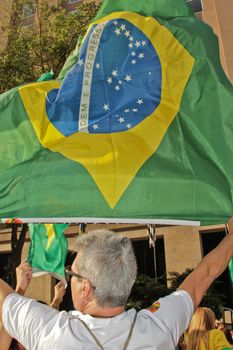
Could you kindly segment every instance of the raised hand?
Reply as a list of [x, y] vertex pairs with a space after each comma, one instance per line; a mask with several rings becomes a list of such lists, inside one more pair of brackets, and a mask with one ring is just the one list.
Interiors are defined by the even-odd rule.
[[30, 264], [28, 262], [24, 261], [16, 268], [16, 274], [17, 282], [15, 291], [23, 296], [26, 291], [31, 281], [32, 275], [32, 268]]
[[51, 307], [56, 308], [58, 309], [60, 304], [61, 304], [61, 303], [66, 292], [66, 289], [63, 283], [61, 282], [60, 282], [54, 287], [55, 289], [55, 293], [54, 298], [51, 304]]

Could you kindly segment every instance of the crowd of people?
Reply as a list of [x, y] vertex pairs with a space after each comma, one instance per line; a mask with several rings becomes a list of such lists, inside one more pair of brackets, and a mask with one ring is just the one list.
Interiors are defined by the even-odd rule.
[[[125, 306], [136, 278], [137, 272], [136, 260], [130, 240], [109, 231], [97, 231], [80, 236], [77, 240], [77, 255], [71, 267], [65, 269], [67, 278], [71, 283], [72, 301], [75, 309], [68, 313], [57, 309], [65, 291], [64, 287], [60, 283], [56, 288], [55, 299], [50, 306], [42, 304], [36, 301], [23, 296], [30, 283], [32, 276], [32, 267], [26, 262], [22, 263], [17, 270], [18, 283], [15, 291], [1, 279], [0, 282], [0, 315], [2, 324], [0, 330], [0, 350], [6, 350], [17, 345], [19, 349], [35, 350], [82, 349], [88, 350], [101, 349], [116, 350], [120, 349], [137, 350], [157, 349], [162, 350], [173, 350], [177, 348], [184, 350], [229, 350], [233, 348], [221, 329], [216, 329], [214, 313], [210, 309], [198, 307], [205, 293], [211, 284], [227, 267], [229, 262], [233, 255], [233, 218], [228, 221], [229, 233], [216, 248], [203, 258], [194, 271], [183, 281], [178, 290], [165, 297], [161, 298], [148, 308], [138, 312], [134, 309], [126, 310]], [[11, 346], [11, 338], [15, 338], [14, 342]]]

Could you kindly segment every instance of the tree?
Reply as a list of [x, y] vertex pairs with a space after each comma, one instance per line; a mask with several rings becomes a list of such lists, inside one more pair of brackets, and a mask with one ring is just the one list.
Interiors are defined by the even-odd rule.
[[154, 302], [160, 298], [165, 296], [171, 293], [171, 290], [165, 284], [157, 282], [155, 282], [155, 279], [150, 277], [146, 275], [140, 274], [142, 275], [139, 275], [132, 289], [132, 291], [129, 299], [127, 303], [127, 308], [134, 308], [139, 311], [139, 310], [143, 308], [147, 308], [153, 304]]
[[[20, 84], [35, 81], [45, 72], [53, 71], [55, 76], [57, 76], [65, 62], [68, 56], [75, 47], [79, 37], [84, 35], [90, 21], [96, 14], [99, 6], [93, 2], [79, 5], [76, 12], [68, 13], [67, 8], [68, 0], [59, 0], [56, 6], [49, 6], [47, 0], [13, 0], [12, 9], [11, 20], [9, 25], [0, 24], [4, 36], [7, 42], [6, 46], [1, 53], [0, 60], [0, 93], [5, 91]], [[34, 14], [34, 21], [32, 25], [25, 25], [26, 21], [25, 17], [29, 10]]]
[[[220, 290], [219, 286], [221, 287], [222, 282], [215, 280], [209, 288], [205, 294], [201, 302], [200, 306], [203, 306], [211, 308], [215, 313], [216, 317], [219, 318], [222, 316], [222, 307], [226, 305], [227, 300], [227, 296], [223, 294], [218, 290]], [[170, 272], [170, 277], [168, 280], [170, 284], [170, 288], [175, 291], [183, 281], [193, 270], [194, 269], [187, 268], [184, 272], [180, 274], [177, 272]]]
[[[154, 278], [144, 275], [139, 275], [134, 285], [129, 299], [127, 305], [128, 308], [134, 308], [138, 310], [150, 307], [156, 300], [169, 294], [178, 289], [178, 288], [183, 281], [194, 269], [187, 268], [184, 272], [180, 274], [177, 272], [169, 272], [170, 278], [168, 278], [169, 286], [165, 285], [162, 277], [161, 282], [155, 282]], [[226, 301], [227, 297], [218, 291], [218, 285], [222, 282], [215, 281], [208, 290], [204, 296], [200, 305], [211, 308], [215, 313], [216, 317], [219, 318], [222, 316], [222, 307], [226, 305]]]

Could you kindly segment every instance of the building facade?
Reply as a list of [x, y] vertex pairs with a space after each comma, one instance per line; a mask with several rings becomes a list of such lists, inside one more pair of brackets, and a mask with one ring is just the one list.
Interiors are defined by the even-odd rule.
[[[104, 224], [88, 224], [85, 231], [92, 231], [98, 229], [108, 229], [112, 230], [117, 234], [129, 237], [132, 241], [138, 264], [138, 272], [149, 275], [152, 277], [161, 277], [165, 275], [169, 276], [169, 272], [174, 272], [182, 273], [188, 268], [195, 268], [205, 254], [206, 254], [220, 242], [224, 236], [224, 225], [208, 226], [204, 227], [178, 226], [162, 226], [156, 228], [156, 235], [155, 250], [149, 248], [148, 239], [148, 227], [144, 225]], [[54, 278], [48, 275], [44, 275], [33, 279], [26, 295], [49, 303], [53, 295], [55, 282]], [[11, 252], [11, 229], [4, 229], [0, 231], [0, 261], [7, 261]], [[65, 232], [68, 242], [68, 247], [71, 252], [75, 250], [75, 241], [79, 233], [79, 225], [71, 225]], [[28, 232], [22, 253], [22, 260], [26, 259], [30, 242]], [[231, 286], [227, 270], [221, 280]], [[19, 227], [18, 235], [21, 233]], [[66, 262], [69, 266], [70, 261]]]
[[[219, 39], [221, 59], [222, 64], [227, 76], [233, 83], [233, 42], [231, 38], [233, 31], [233, 5], [232, 0], [186, 0], [189, 5], [193, 8], [198, 18], [199, 18], [211, 26]], [[0, 22], [7, 24], [10, 20], [11, 8], [12, 0], [0, 0]], [[93, 0], [68, 0], [67, 11], [70, 12], [78, 10], [78, 6], [83, 3], [92, 2]], [[33, 11], [27, 11], [25, 8], [25, 25], [31, 25], [34, 20], [34, 15]], [[0, 30], [0, 48], [5, 46], [5, 41]], [[56, 5], [58, 0], [47, 0], [52, 5]], [[98, 4], [102, 0], [95, 0]]]

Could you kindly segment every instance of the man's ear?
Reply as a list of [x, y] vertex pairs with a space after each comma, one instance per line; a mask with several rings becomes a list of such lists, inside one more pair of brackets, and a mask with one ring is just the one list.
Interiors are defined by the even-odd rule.
[[87, 299], [91, 299], [93, 298], [93, 294], [92, 287], [90, 281], [86, 280], [83, 280], [82, 286], [82, 290], [83, 296]]

